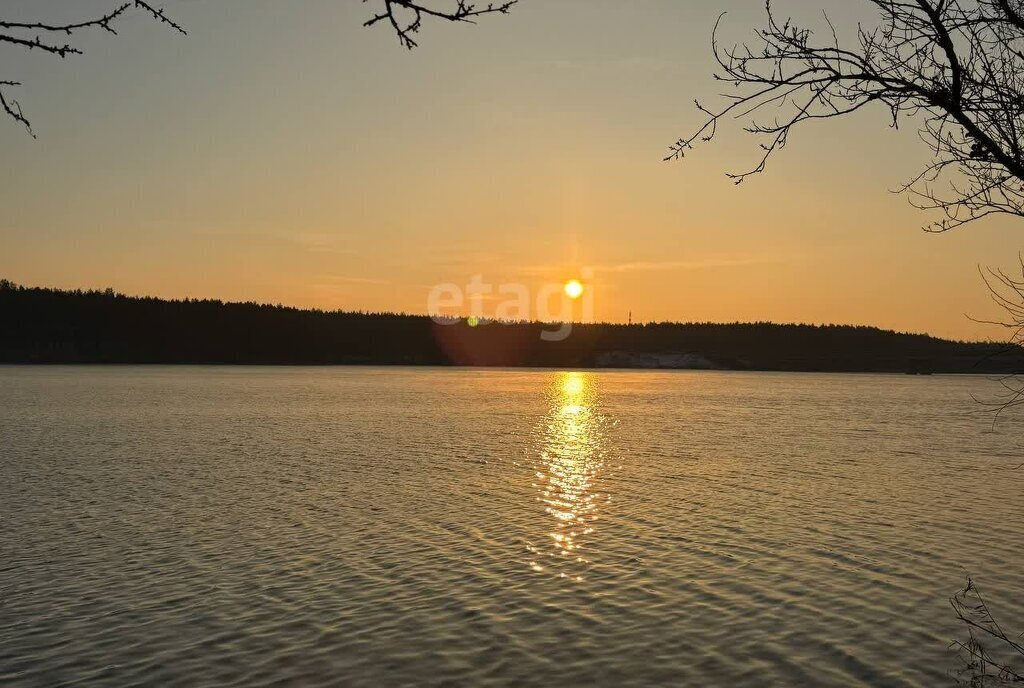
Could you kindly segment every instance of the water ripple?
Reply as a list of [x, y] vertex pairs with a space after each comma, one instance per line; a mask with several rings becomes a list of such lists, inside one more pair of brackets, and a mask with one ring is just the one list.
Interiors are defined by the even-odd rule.
[[1024, 425], [1010, 417], [995, 426], [970, 414], [972, 393], [984, 393], [985, 378], [654, 372], [573, 372], [397, 369], [85, 368], [0, 368], [0, 686], [85, 686], [718, 685], [932, 686], [950, 684], [948, 641], [959, 634], [946, 602], [969, 569], [1005, 619], [1021, 618], [1024, 569], [1017, 528], [1024, 510], [1014, 447]]

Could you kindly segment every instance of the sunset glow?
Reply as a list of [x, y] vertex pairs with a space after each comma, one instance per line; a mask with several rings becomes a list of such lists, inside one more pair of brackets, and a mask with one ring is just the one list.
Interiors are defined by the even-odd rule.
[[572, 299], [576, 299], [580, 297], [585, 289], [579, 280], [572, 279], [565, 283], [564, 290], [565, 294]]
[[0, 5], [0, 404], [0, 501], [2, 683], [12, 688], [41, 685], [481, 685], [491, 688], [814, 685], [923, 687], [1024, 682], [1024, 554], [1014, 536], [1024, 517], [1020, 441], [1024, 432], [1024, 0], [802, 2], [665, 0], [361, 0], [290, 3], [272, 0], [13, 0]]
[[[725, 9], [730, 40], [760, 19], [764, 3], [686, 3], [658, 0], [638, 14], [629, 3], [540, 3], [425, 44], [413, 57], [390, 46], [384, 27], [366, 29], [363, 3], [329, 3], [305, 12], [229, 11], [220, 3], [176, 3], [174, 19], [190, 30], [188, 37], [138, 19], [67, 69], [28, 51], [12, 53], [6, 70], [34, 91], [20, 94], [43, 144], [15, 125], [0, 128], [6, 158], [20, 162], [0, 172], [0, 276], [22, 284], [70, 288], [111, 287], [128, 294], [266, 302], [313, 308], [424, 313], [430, 287], [482, 274], [491, 284], [524, 283], [533, 300], [547, 282], [577, 278], [594, 301], [595, 319], [626, 323], [630, 310], [650, 320], [825, 322], [866, 324], [960, 338], [999, 337], [1000, 330], [964, 317], [995, 317], [975, 266], [1002, 265], [1017, 252], [1019, 234], [1006, 218], [993, 218], [981, 231], [933, 236], [918, 230], [927, 218], [889, 190], [918, 172], [920, 152], [913, 129], [889, 130], [885, 113], [867, 107], [838, 135], [807, 128], [772, 164], [769, 173], [736, 187], [724, 175], [756, 159], [756, 143], [741, 135], [726, 135], [685, 162], [662, 163], [663, 150], [701, 120], [692, 99], [715, 94], [705, 77], [714, 70], [705, 35]], [[222, 83], [265, 84], [265, 67], [255, 54], [226, 51], [221, 38], [235, 31], [246, 37], [246, 49], [291, 56], [272, 81], [284, 96], [266, 101], [258, 88], [227, 94]], [[185, 120], [165, 100], [192, 92], [218, 95], [211, 116]], [[851, 27], [866, 14], [856, 3], [828, 3], [830, 19]], [[161, 73], [161, 79], [131, 81], [131, 97], [124, 97], [119, 72], [129, 60], [140, 73]], [[585, 40], [569, 31], [584, 6], [595, 20]], [[378, 71], [374, 79], [337, 66], [354, 64], [372, 54]], [[109, 100], [118, 106], [82, 124], [76, 102], [96, 109]], [[39, 17], [23, 2], [27, 20], [57, 22], [63, 15], [58, 2]], [[417, 107], [382, 110], [403, 92]], [[858, 141], [857, 156], [845, 160], [846, 138]], [[593, 266], [594, 280], [566, 270]], [[90, 136], [64, 142], [86, 125]]]

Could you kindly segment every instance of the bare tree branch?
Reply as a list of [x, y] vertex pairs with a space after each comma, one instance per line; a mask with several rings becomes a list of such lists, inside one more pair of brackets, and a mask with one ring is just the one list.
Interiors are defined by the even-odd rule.
[[[1024, 346], [1024, 254], [1018, 254], [1018, 274], [1011, 274], [1002, 269], [994, 268], [978, 269], [992, 301], [1005, 314], [1001, 320], [985, 320], [970, 318], [976, 322], [998, 326], [1008, 330], [1007, 350], [1018, 350]], [[992, 399], [975, 399], [998, 417], [1003, 411], [1024, 405], [1024, 379], [1015, 375], [1007, 375], [997, 379], [1001, 389], [1000, 395]]]
[[35, 139], [35, 135], [32, 130], [31, 125], [24, 115], [17, 100], [8, 100], [3, 87], [12, 87], [21, 86], [20, 82], [5, 80], [0, 82], [0, 103], [5, 113], [19, 123], [23, 125], [31, 136]]
[[712, 140], [722, 119], [757, 117], [745, 130], [763, 139], [761, 157], [753, 168], [729, 175], [737, 184], [764, 170], [771, 156], [786, 144], [794, 129], [810, 121], [842, 117], [874, 103], [887, 108], [894, 128], [906, 117], [921, 122], [921, 136], [931, 149], [934, 161], [917, 177], [901, 188], [917, 207], [938, 212], [940, 217], [927, 228], [931, 231], [945, 231], [996, 213], [1024, 216], [1024, 11], [1021, 0], [866, 0], [880, 15], [876, 28], [858, 27], [855, 46], [844, 48], [826, 15], [827, 38], [817, 41], [812, 31], [775, 16], [768, 1], [766, 23], [753, 43], [724, 48], [718, 38], [721, 16], [712, 35], [712, 47], [720, 68], [715, 78], [734, 87], [734, 93], [723, 94], [723, 104], [716, 108], [697, 107], [707, 117], [702, 126], [670, 147], [667, 160], [682, 158], [695, 142]]
[[[116, 22], [132, 9], [141, 10], [155, 20], [186, 36], [184, 28], [165, 14], [164, 10], [144, 0], [130, 0], [113, 8], [103, 15], [90, 19], [60, 23], [11, 21], [0, 19], [0, 43], [29, 50], [56, 55], [61, 58], [82, 53], [70, 41], [83, 30], [100, 29], [116, 35]], [[477, 17], [492, 14], [507, 14], [519, 0], [475, 4], [464, 0], [447, 0], [445, 9], [433, 7], [432, 0], [362, 0], [381, 4], [379, 12], [364, 23], [368, 28], [385, 21], [392, 27], [402, 46], [411, 49], [417, 46], [413, 36], [419, 31], [425, 17], [452, 22], [474, 23]], [[5, 89], [21, 86], [21, 81], [0, 80], [0, 107], [6, 115], [22, 126], [35, 138], [31, 125], [18, 102]]]
[[[96, 18], [67, 23], [19, 22], [0, 20], [0, 43], [56, 55], [61, 58], [83, 52], [69, 43], [56, 41], [54, 34], [73, 38], [83, 30], [97, 28], [116, 35], [115, 22], [133, 8], [142, 10], [156, 20], [183, 34], [188, 34], [183, 27], [166, 16], [162, 8], [158, 8], [143, 0], [131, 0]], [[17, 100], [11, 99], [4, 88], [20, 86], [22, 82], [10, 80], [0, 80], [0, 106], [7, 115], [26, 129], [31, 136], [35, 137], [30, 123]]]
[[961, 685], [976, 687], [1024, 683], [1024, 647], [1019, 636], [1011, 636], [1001, 626], [992, 614], [986, 600], [974, 582], [968, 577], [966, 586], [955, 594], [950, 601], [957, 617], [967, 628], [968, 640], [954, 640], [951, 646], [958, 649], [962, 663], [959, 675]]
[[432, 8], [428, 0], [363, 0], [363, 2], [383, 2], [379, 12], [365, 22], [363, 26], [370, 27], [385, 21], [392, 27], [401, 45], [411, 50], [418, 45], [413, 36], [419, 31], [425, 17], [454, 22], [474, 23], [477, 17], [489, 14], [506, 14], [519, 0], [507, 0], [479, 5], [462, 0], [455, 0], [453, 7], [449, 2], [449, 9], [444, 10]]

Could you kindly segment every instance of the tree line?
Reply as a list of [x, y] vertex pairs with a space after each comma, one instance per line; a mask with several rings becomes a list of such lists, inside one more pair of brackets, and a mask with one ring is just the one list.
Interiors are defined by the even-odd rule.
[[0, 279], [0, 361], [8, 363], [142, 363], [462, 365], [564, 367], [707, 367], [739, 370], [1006, 373], [1024, 371], [1024, 348], [1015, 345], [953, 341], [862, 326], [755, 323], [712, 323], [576, 324], [565, 341], [546, 341], [539, 335], [552, 324], [533, 322], [437, 322], [428, 316], [378, 312], [334, 311], [204, 299], [175, 300], [128, 296], [111, 290], [64, 290], [21, 286]]

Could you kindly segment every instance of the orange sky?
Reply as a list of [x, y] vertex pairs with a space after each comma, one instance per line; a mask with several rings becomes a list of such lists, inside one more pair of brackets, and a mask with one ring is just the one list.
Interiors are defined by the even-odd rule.
[[[736, 188], [722, 173], [749, 165], [757, 154], [756, 141], [734, 130], [677, 164], [660, 161], [668, 144], [700, 123], [692, 99], [712, 100], [718, 86], [710, 78], [709, 31], [719, 10], [727, 8], [726, 35], [744, 36], [763, 14], [763, 2], [524, 0], [511, 15], [460, 27], [425, 25], [418, 51], [405, 52], [385, 29], [361, 29], [370, 7], [354, 2], [308, 1], [299, 12], [273, 0], [182, 1], [165, 4], [191, 32], [187, 39], [136, 17], [125, 22], [119, 38], [96, 34], [82, 42], [87, 54], [74, 60], [5, 51], [5, 77], [27, 82], [18, 95], [40, 138], [34, 141], [12, 123], [0, 126], [5, 162], [0, 179], [0, 276], [30, 285], [114, 288], [128, 293], [268, 301], [304, 306], [425, 312], [428, 291], [439, 282], [465, 283], [476, 273], [493, 283], [522, 282], [533, 291], [592, 266], [596, 318], [647, 320], [757, 320], [858, 323], [958, 337], [1000, 337], [1000, 331], [965, 318], [996, 316], [977, 274], [977, 265], [1013, 266], [1024, 226], [1009, 219], [991, 221], [941, 236], [919, 231], [929, 218], [889, 191], [916, 173], [926, 156], [910, 125], [893, 132], [879, 111], [801, 130], [763, 174]], [[872, 21], [867, 3], [835, 3], [830, 15], [838, 22]], [[107, 4], [90, 1], [48, 4], [49, 16], [82, 16]], [[20, 0], [9, 12], [39, 16], [32, 2]], [[788, 3], [794, 14], [808, 16], [806, 5]]]

